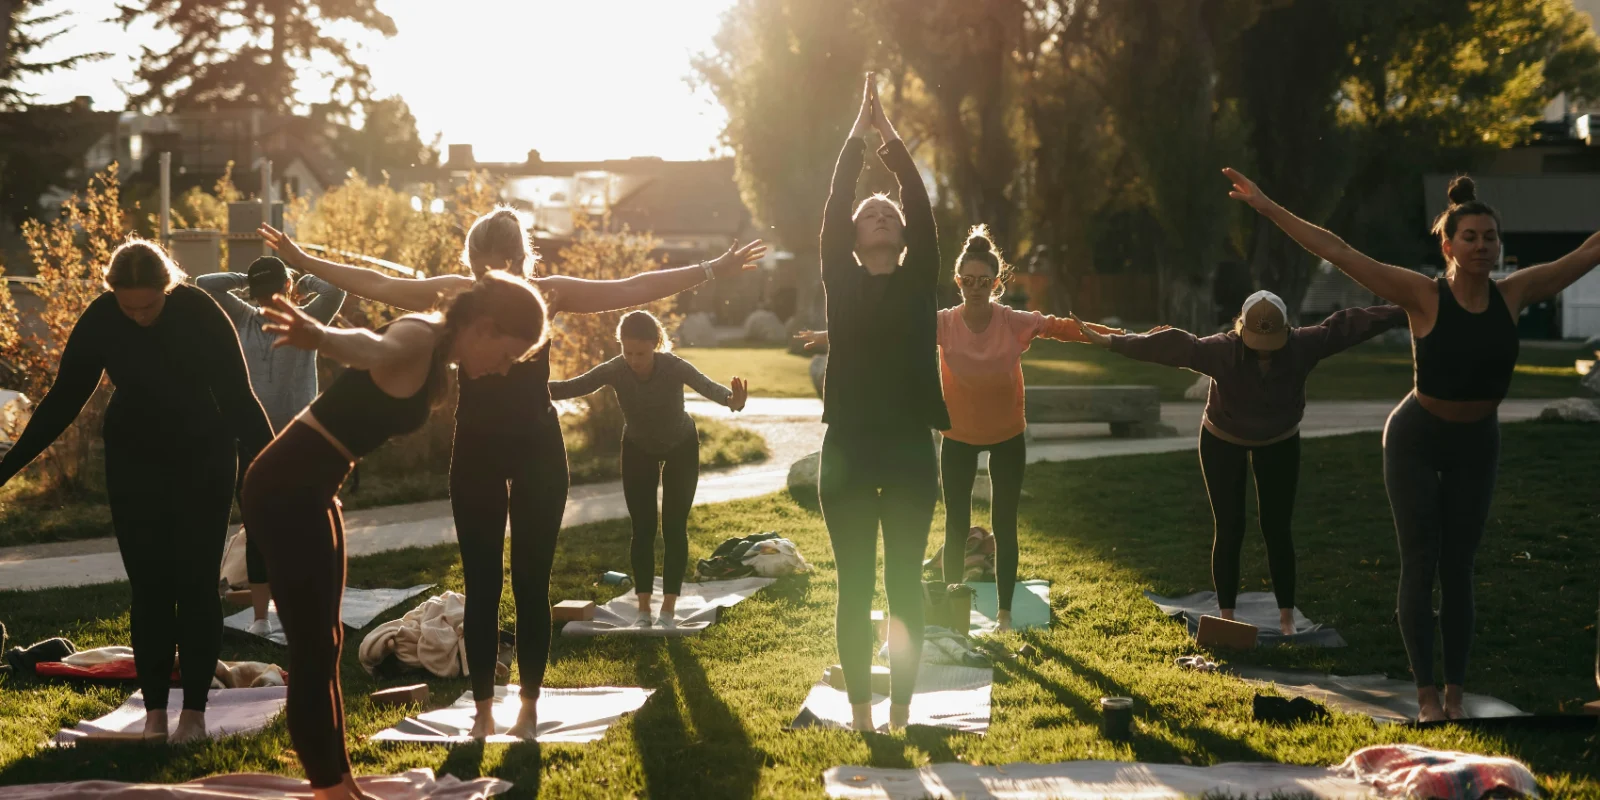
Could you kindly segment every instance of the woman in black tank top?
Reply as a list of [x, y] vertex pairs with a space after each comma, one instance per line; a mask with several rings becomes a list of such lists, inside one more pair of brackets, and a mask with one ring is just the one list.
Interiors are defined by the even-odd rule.
[[[506, 528], [510, 521], [512, 588], [516, 609], [517, 657], [522, 696], [536, 696], [544, 676], [551, 638], [549, 580], [568, 491], [568, 466], [557, 415], [549, 395], [550, 366], [547, 345], [528, 360], [516, 364], [505, 374], [461, 380], [450, 476], [451, 505], [462, 558], [467, 600], [464, 624], [465, 649], [479, 713], [472, 734], [480, 738], [496, 733], [491, 712], [495, 663], [499, 648], [499, 609], [504, 577]], [[469, 230], [463, 261], [474, 275], [445, 275], [422, 279], [396, 278], [368, 269], [348, 266], [310, 257], [279, 231], [263, 225], [261, 235], [292, 267], [316, 276], [352, 294], [410, 310], [425, 310], [468, 288], [492, 269], [527, 276], [539, 260], [514, 209], [502, 207], [480, 217]], [[767, 252], [758, 239], [704, 264], [646, 272], [622, 280], [598, 281], [560, 276], [528, 277], [549, 301], [549, 313], [601, 313], [642, 305], [677, 294], [716, 277], [732, 276], [752, 267]], [[518, 723], [505, 733], [532, 740], [537, 732], [536, 704], [524, 704]]]
[[336, 493], [356, 461], [392, 437], [420, 429], [442, 393], [448, 366], [457, 363], [466, 379], [505, 374], [544, 342], [547, 314], [540, 294], [524, 280], [496, 272], [453, 298], [443, 315], [406, 316], [378, 330], [326, 328], [279, 296], [267, 312], [281, 345], [321, 351], [348, 367], [313, 403], [282, 431], [254, 462], [246, 477], [241, 504], [245, 523], [265, 557], [280, 621], [288, 641], [292, 679], [286, 708], [291, 738], [318, 798], [365, 797], [354, 784], [344, 744], [342, 695], [338, 673], [343, 634], [340, 613], [346, 568], [342, 519]]
[[[1464, 681], [1474, 626], [1473, 571], [1476, 550], [1484, 530], [1495, 483], [1499, 445], [1496, 409], [1506, 394], [1518, 354], [1516, 321], [1524, 308], [1556, 295], [1600, 263], [1600, 233], [1558, 261], [1524, 269], [1496, 281], [1490, 277], [1501, 256], [1499, 215], [1477, 197], [1472, 179], [1459, 176], [1449, 187], [1450, 206], [1434, 223], [1449, 270], [1437, 280], [1371, 259], [1327, 231], [1297, 217], [1269, 199], [1250, 180], [1233, 170], [1224, 170], [1234, 187], [1231, 196], [1251, 205], [1314, 254], [1332, 263], [1367, 289], [1406, 310], [1413, 335], [1415, 389], [1391, 414], [1384, 433], [1384, 473], [1400, 546], [1402, 571], [1397, 601], [1401, 631], [1418, 689], [1420, 721], [1463, 718]], [[1436, 574], [1442, 599], [1438, 622], [1443, 638], [1445, 691], [1442, 703], [1436, 686], [1433, 662], [1435, 627], [1431, 597]]]

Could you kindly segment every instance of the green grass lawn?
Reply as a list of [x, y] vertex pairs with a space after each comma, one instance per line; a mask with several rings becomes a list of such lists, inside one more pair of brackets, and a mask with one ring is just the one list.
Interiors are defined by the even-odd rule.
[[[110, 515], [103, 488], [103, 475], [90, 477], [91, 489], [76, 497], [58, 493], [43, 495], [22, 475], [0, 490], [0, 546], [62, 541], [111, 536]], [[448, 498], [448, 443], [440, 448], [441, 458], [419, 464], [415, 454], [386, 445], [365, 459], [361, 465], [359, 491], [352, 491], [348, 481], [340, 497], [346, 511]], [[706, 469], [720, 469], [763, 460], [769, 455], [765, 440], [756, 432], [717, 420], [696, 418], [701, 440], [701, 466]], [[567, 444], [572, 483], [578, 484], [620, 480], [620, 468], [616, 455], [587, 447], [581, 439], [569, 435]], [[93, 467], [99, 471], [102, 461], [96, 456]], [[239, 521], [237, 508], [233, 511], [233, 522]]]
[[[820, 772], [839, 763], [905, 767], [958, 759], [977, 765], [1090, 758], [1204, 764], [1242, 760], [1332, 765], [1360, 746], [1399, 741], [1513, 756], [1530, 764], [1552, 796], [1600, 796], [1600, 738], [1525, 732], [1477, 733], [1451, 727], [1423, 731], [1382, 726], [1352, 715], [1285, 729], [1251, 719], [1251, 688], [1231, 678], [1181, 671], [1172, 659], [1197, 650], [1181, 630], [1140, 597], [1145, 588], [1171, 594], [1208, 588], [1209, 514], [1194, 454], [1178, 453], [1030, 466], [1022, 520], [1022, 576], [1052, 580], [1053, 627], [1006, 636], [1006, 645], [1035, 644], [1043, 659], [999, 667], [993, 695], [993, 726], [986, 737], [918, 731], [896, 736], [783, 730], [824, 667], [833, 662], [834, 564], [816, 504], [781, 495], [698, 509], [691, 523], [692, 557], [704, 556], [723, 537], [775, 529], [794, 539], [817, 570], [809, 577], [784, 579], [731, 610], [705, 636], [677, 641], [622, 639], [556, 640], [549, 677], [551, 686], [640, 685], [657, 690], [651, 701], [593, 745], [463, 747], [382, 746], [362, 740], [398, 719], [399, 711], [375, 709], [364, 695], [378, 687], [356, 664], [357, 633], [349, 636], [344, 665], [353, 764], [365, 774], [425, 766], [460, 776], [496, 775], [517, 783], [515, 797], [821, 797]], [[1570, 711], [1595, 696], [1594, 665], [1600, 478], [1600, 426], [1524, 423], [1505, 427], [1500, 488], [1478, 565], [1478, 640], [1468, 686], [1534, 711]], [[1391, 613], [1399, 564], [1380, 477], [1379, 436], [1368, 434], [1307, 441], [1296, 530], [1302, 610], [1341, 631], [1351, 646], [1335, 650], [1283, 649], [1227, 656], [1236, 662], [1404, 677], [1407, 666]], [[258, 736], [168, 752], [40, 751], [35, 747], [59, 726], [112, 709], [130, 689], [72, 687], [7, 677], [0, 684], [0, 785], [112, 774], [123, 780], [181, 781], [216, 772], [253, 770], [298, 774], [282, 720]], [[127, 642], [125, 585], [0, 595], [0, 607], [16, 641], [65, 634], [83, 647]], [[555, 599], [605, 599], [611, 592], [593, 585], [600, 572], [627, 565], [627, 522], [595, 524], [563, 533], [553, 581]], [[460, 590], [460, 566], [453, 546], [356, 559], [349, 574], [352, 586], [396, 586], [431, 581]], [[1097, 733], [1096, 698], [1111, 693], [1136, 697], [1141, 707], [1131, 744], [1110, 744]], [[229, 635], [227, 658], [281, 658], [283, 651]], [[1262, 547], [1255, 539], [1246, 545], [1246, 589], [1266, 588]], [[434, 680], [434, 706], [452, 702], [466, 682]], [[508, 591], [501, 613], [509, 625], [512, 606]]]
[[[1166, 402], [1182, 400], [1184, 391], [1196, 381], [1192, 372], [1137, 361], [1088, 345], [1038, 340], [1024, 357], [1024, 372], [1027, 384], [1040, 386], [1129, 384], [1157, 386]], [[1313, 400], [1398, 400], [1410, 390], [1412, 381], [1410, 348], [1368, 343], [1327, 360], [1313, 372], [1308, 385], [1308, 397]], [[816, 397], [808, 374], [809, 356], [794, 356], [780, 348], [733, 347], [729, 348], [680, 348], [677, 352], [720, 381], [735, 375], [752, 379], [752, 395], [774, 397]], [[1517, 398], [1556, 398], [1576, 395], [1578, 377], [1573, 365], [1580, 348], [1569, 349], [1523, 348], [1509, 396]]]

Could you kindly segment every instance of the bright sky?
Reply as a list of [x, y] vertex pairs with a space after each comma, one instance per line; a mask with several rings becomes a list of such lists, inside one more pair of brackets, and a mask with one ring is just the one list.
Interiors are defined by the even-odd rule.
[[[709, 48], [723, 12], [734, 0], [379, 0], [379, 7], [395, 19], [399, 34], [386, 41], [377, 36], [367, 52], [378, 96], [401, 94], [415, 113], [425, 141], [442, 132], [442, 144], [471, 143], [479, 161], [522, 161], [529, 149], [538, 149], [547, 160], [580, 160], [653, 155], [671, 159], [702, 159], [716, 152], [725, 114], [708, 92], [688, 85], [691, 55]], [[28, 82], [23, 88], [40, 94], [41, 102], [64, 102], [78, 95], [91, 95], [97, 109], [123, 109], [127, 97], [116, 83], [131, 81], [137, 45], [161, 40], [148, 29], [126, 31], [102, 20], [113, 14], [116, 0], [54, 0], [46, 9], [74, 8], [73, 31], [57, 40], [42, 57], [100, 50], [115, 53], [111, 59]]]

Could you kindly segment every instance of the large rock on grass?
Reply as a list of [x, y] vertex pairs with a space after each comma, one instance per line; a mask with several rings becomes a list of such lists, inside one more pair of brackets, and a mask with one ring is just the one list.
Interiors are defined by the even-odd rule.
[[1593, 400], [1582, 398], [1565, 398], [1551, 403], [1542, 410], [1538, 418], [1542, 421], [1556, 421], [1600, 423], [1600, 405]]
[[744, 327], [744, 337], [748, 342], [766, 344], [786, 344], [789, 338], [786, 327], [776, 314], [768, 310], [755, 310], [747, 317]]
[[692, 347], [705, 347], [714, 346], [718, 344], [714, 323], [710, 315], [704, 312], [696, 312], [686, 316], [677, 329], [677, 339], [679, 344]]

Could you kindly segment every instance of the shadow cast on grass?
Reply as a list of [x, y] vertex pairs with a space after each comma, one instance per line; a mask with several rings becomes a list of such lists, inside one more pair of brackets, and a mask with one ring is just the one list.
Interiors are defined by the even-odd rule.
[[[768, 756], [755, 747], [741, 719], [710, 683], [704, 668], [686, 640], [667, 638], [659, 647], [640, 648], [635, 669], [640, 685], [658, 687], [652, 699], [635, 717], [634, 734], [648, 796], [753, 797]], [[694, 765], [716, 765], [709, 771]]]

